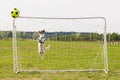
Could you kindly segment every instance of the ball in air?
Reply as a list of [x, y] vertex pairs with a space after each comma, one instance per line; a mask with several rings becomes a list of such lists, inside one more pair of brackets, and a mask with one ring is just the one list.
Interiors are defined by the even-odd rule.
[[11, 12], [11, 16], [14, 18], [18, 18], [20, 14], [20, 11], [16, 8], [14, 8]]

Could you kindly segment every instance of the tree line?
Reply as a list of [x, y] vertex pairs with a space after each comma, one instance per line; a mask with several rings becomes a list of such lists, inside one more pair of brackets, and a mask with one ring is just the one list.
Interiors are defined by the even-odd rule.
[[[55, 40], [60, 41], [94, 41], [103, 40], [103, 34], [95, 33], [94, 33], [90, 32], [92, 33], [88, 32], [90, 33], [84, 32], [46, 32], [45, 35], [46, 38], [50, 40], [54, 40], [55, 42]], [[37, 32], [17, 32], [17, 38], [20, 39], [24, 39], [22, 40], [27, 39], [31, 39], [35, 40], [38, 39], [39, 36]], [[107, 41], [120, 41], [120, 34], [118, 33], [112, 32], [114, 33], [108, 33], [107, 36]], [[0, 40], [11, 39], [12, 37], [12, 31], [0, 31]]]

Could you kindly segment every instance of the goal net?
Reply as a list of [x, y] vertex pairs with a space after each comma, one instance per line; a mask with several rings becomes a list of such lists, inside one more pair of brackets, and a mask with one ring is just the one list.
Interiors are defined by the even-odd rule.
[[[35, 17], [20, 17], [13, 20], [13, 58], [14, 72], [22, 72], [26, 71], [30, 72], [35, 71], [42, 72], [47, 71], [45, 72], [70, 71], [105, 71], [107, 74], [108, 70], [107, 51], [106, 40], [106, 22], [104, 18], [102, 17], [94, 17], [74, 18], [55, 18]], [[37, 32], [42, 30], [46, 30], [44, 35], [45, 39], [45, 42], [43, 43], [38, 42], [39, 35], [40, 36]], [[44, 60], [42, 57], [42, 53], [38, 53], [38, 44], [44, 44], [45, 48], [49, 46], [49, 50], [44, 49]]]

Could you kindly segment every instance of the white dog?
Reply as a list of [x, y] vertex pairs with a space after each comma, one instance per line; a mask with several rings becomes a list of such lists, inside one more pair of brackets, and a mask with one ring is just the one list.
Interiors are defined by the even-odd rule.
[[44, 33], [45, 35], [45, 30], [40, 31], [38, 32], [39, 36], [38, 41], [38, 53], [41, 54], [42, 58], [42, 61], [44, 59], [45, 51], [48, 50], [49, 50], [50, 46], [49, 44], [48, 47], [45, 48], [44, 46], [45, 42], [45, 37]]

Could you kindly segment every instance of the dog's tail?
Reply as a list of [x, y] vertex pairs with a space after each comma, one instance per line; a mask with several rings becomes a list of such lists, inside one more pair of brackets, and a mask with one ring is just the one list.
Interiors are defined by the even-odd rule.
[[48, 45], [45, 49], [45, 50], [49, 50], [50, 49], [50, 45]]

